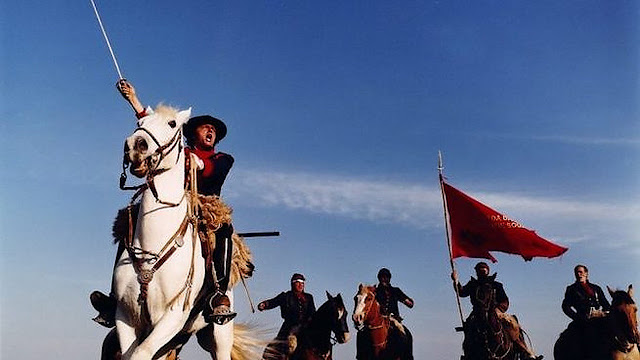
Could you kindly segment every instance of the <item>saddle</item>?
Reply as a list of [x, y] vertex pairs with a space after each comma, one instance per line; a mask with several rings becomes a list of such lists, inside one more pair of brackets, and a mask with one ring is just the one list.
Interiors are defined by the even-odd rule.
[[[215, 248], [216, 231], [225, 225], [231, 225], [232, 221], [232, 208], [225, 204], [219, 196], [208, 196], [198, 194], [198, 200], [200, 211], [199, 216], [198, 229], [202, 246], [202, 256], [206, 259], [207, 273], [211, 273], [212, 259], [212, 255]], [[232, 238], [234, 248], [231, 267], [231, 284], [236, 283], [241, 277], [246, 279], [252, 276], [254, 268], [251, 262], [252, 255], [244, 240], [234, 232]], [[131, 211], [131, 225], [134, 230], [139, 212], [140, 204], [139, 202], [127, 207], [123, 208], [118, 211], [112, 227], [112, 233], [114, 244], [124, 244], [129, 235], [129, 211]]]

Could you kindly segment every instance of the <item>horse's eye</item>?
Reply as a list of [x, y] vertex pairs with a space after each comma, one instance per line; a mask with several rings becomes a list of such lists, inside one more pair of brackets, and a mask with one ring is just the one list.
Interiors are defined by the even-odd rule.
[[168, 124], [171, 128], [175, 128], [177, 124], [175, 120], [172, 120], [168, 122]]

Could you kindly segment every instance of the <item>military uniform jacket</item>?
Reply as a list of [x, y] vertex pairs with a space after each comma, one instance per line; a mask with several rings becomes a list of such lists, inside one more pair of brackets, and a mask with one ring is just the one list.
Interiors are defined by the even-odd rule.
[[502, 312], [506, 312], [509, 306], [509, 300], [503, 286], [500, 282], [495, 281], [495, 274], [483, 280], [479, 280], [472, 277], [470, 281], [465, 285], [459, 288], [459, 296], [464, 297], [469, 297], [473, 308], [472, 312], [475, 312], [483, 310], [482, 296], [487, 296], [481, 293], [484, 291], [483, 287], [489, 287], [493, 293], [494, 305], [499, 308]]
[[[198, 171], [197, 181], [198, 189], [198, 193], [204, 195], [220, 195], [223, 184], [234, 162], [234, 158], [230, 155], [222, 152], [208, 151], [186, 148], [185, 151], [187, 154], [187, 159], [189, 159], [188, 153], [192, 152], [198, 156], [204, 163], [204, 168]], [[189, 168], [187, 163], [187, 169]]]
[[316, 310], [312, 294], [303, 293], [303, 300], [298, 298], [293, 291], [289, 291], [281, 293], [274, 298], [264, 301], [265, 305], [265, 310], [280, 307], [281, 317], [285, 320], [278, 334], [279, 337], [289, 332], [294, 326], [301, 325], [309, 320]]
[[607, 311], [610, 309], [610, 305], [601, 288], [597, 285], [587, 282], [586, 285], [592, 290], [593, 294], [591, 297], [579, 282], [575, 282], [566, 288], [564, 299], [562, 303], [562, 311], [573, 320], [587, 320], [591, 308]]
[[398, 306], [398, 302], [403, 302], [410, 299], [402, 290], [397, 287], [389, 286], [382, 286], [378, 284], [376, 287], [376, 299], [380, 306], [380, 310], [382, 315], [389, 315], [393, 314], [399, 317], [400, 316]]

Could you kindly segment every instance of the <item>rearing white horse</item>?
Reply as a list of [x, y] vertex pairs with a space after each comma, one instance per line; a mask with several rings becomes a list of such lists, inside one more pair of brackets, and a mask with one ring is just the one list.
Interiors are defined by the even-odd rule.
[[[193, 194], [185, 188], [185, 153], [183, 149], [182, 125], [189, 119], [191, 110], [178, 111], [169, 107], [160, 106], [154, 112], [138, 121], [138, 128], [125, 141], [124, 167], [130, 166], [132, 175], [146, 178], [142, 193], [140, 208], [135, 230], [125, 243], [126, 250], [117, 262], [113, 276], [115, 294], [117, 299], [116, 328], [123, 358], [134, 360], [149, 360], [176, 335], [182, 332], [193, 333], [207, 325], [199, 315], [194, 321], [189, 317], [198, 294], [203, 286], [205, 266], [201, 253], [201, 245], [194, 227], [196, 223], [191, 206]], [[211, 356], [219, 360], [230, 360], [233, 341], [233, 321], [223, 325], [214, 325], [214, 345]], [[226, 292], [233, 304], [232, 289]]]

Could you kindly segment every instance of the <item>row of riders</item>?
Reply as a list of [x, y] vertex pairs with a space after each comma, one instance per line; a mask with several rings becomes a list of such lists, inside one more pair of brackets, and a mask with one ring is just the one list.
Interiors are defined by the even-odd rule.
[[[203, 244], [201, 252], [205, 262], [204, 282], [199, 297], [202, 301], [201, 312], [210, 330], [214, 324], [225, 325], [236, 316], [229, 298], [230, 282], [235, 282], [232, 264], [238, 250], [244, 244], [238, 241], [231, 222], [230, 211], [219, 199], [223, 184], [234, 162], [232, 155], [216, 151], [215, 146], [226, 136], [227, 128], [223, 121], [208, 115], [191, 117], [181, 128], [188, 146], [184, 149], [186, 170], [185, 181], [197, 189], [199, 206], [195, 215], [199, 220], [195, 226]], [[516, 354], [515, 359], [542, 359], [527, 346], [516, 317], [507, 313], [509, 301], [502, 284], [496, 281], [487, 264], [481, 261], [475, 268], [477, 277], [462, 286], [455, 271], [451, 275], [455, 291], [462, 297], [470, 297], [473, 310], [462, 326], [466, 338], [463, 343], [464, 359], [503, 359], [508, 353]], [[410, 308], [415, 304], [401, 289], [390, 285], [391, 273], [384, 267], [378, 274], [378, 285], [370, 287], [361, 284], [355, 297], [355, 308], [352, 318], [358, 330], [357, 359], [413, 359], [411, 334], [401, 322], [398, 307], [399, 302]], [[275, 340], [265, 348], [263, 359], [278, 359], [289, 354], [298, 354], [289, 358], [311, 359], [316, 358], [331, 359], [331, 344], [327, 341], [307, 356], [296, 350], [296, 341], [303, 339], [300, 330], [322, 321], [321, 317], [330, 317], [326, 311], [335, 313], [336, 326], [327, 325], [336, 335], [338, 342], [347, 342], [346, 311], [340, 295], [334, 298], [327, 293], [328, 301], [316, 311], [312, 295], [304, 292], [305, 277], [295, 273], [291, 279], [291, 290], [258, 304], [258, 310], [262, 311], [279, 307], [284, 322]], [[579, 359], [588, 359], [594, 352], [587, 349], [598, 343], [597, 338], [601, 335], [593, 319], [603, 318], [611, 307], [600, 287], [589, 282], [587, 268], [581, 264], [575, 267], [576, 282], [567, 288], [561, 309], [574, 321], [559, 339], [572, 344], [578, 344]], [[121, 211], [114, 225], [114, 236], [118, 242], [114, 274], [126, 250], [133, 264], [137, 257], [152, 255], [131, 245], [139, 205], [132, 203], [125, 211]], [[114, 275], [111, 292], [107, 295], [96, 291], [89, 296], [93, 306], [100, 313], [93, 320], [109, 328], [116, 326], [117, 294]], [[124, 79], [115, 84], [119, 92], [134, 110], [139, 121], [154, 113], [153, 109], [142, 105], [133, 86]], [[140, 286], [139, 304], [143, 304], [152, 275], [174, 251], [175, 247], [166, 256], [148, 261], [155, 264], [147, 280], [143, 279], [141, 267], [136, 269]], [[136, 149], [142, 153], [150, 146], [141, 136], [125, 145], [125, 156], [135, 157]], [[147, 184], [157, 201], [161, 201], [147, 171], [132, 168], [130, 172], [139, 177], [147, 176]], [[165, 150], [168, 145], [161, 145], [151, 132], [139, 124], [139, 128], [160, 148], [153, 155]], [[196, 334], [201, 345], [207, 349], [207, 337], [213, 335], [213, 330]], [[246, 259], [241, 277], [250, 277], [253, 271], [252, 263]], [[187, 225], [186, 219], [181, 228], [171, 239], [185, 234]], [[154, 158], [140, 160], [139, 168], [148, 167]], [[637, 323], [631, 337], [632, 343], [638, 343]], [[177, 127], [176, 120], [170, 120], [169, 127]], [[119, 348], [118, 341], [113, 334], [111, 341]], [[318, 348], [322, 348], [324, 355], [317, 357]], [[113, 354], [105, 355], [103, 345], [103, 358], [111, 358]], [[185, 305], [190, 298], [187, 290]], [[160, 174], [165, 170], [156, 170], [155, 175]], [[373, 313], [380, 314], [377, 318], [372, 318]]]
[[[560, 336], [554, 347], [554, 359], [559, 360], [597, 360], [640, 359], [638, 348], [640, 341], [637, 325], [637, 308], [632, 298], [632, 286], [626, 291], [615, 291], [608, 289], [614, 304], [609, 303], [601, 287], [588, 281], [589, 274], [586, 265], [578, 265], [574, 267], [575, 282], [567, 286], [561, 307], [563, 312], [572, 320], [567, 328]], [[536, 356], [533, 350], [526, 344], [523, 331], [514, 315], [508, 314], [509, 300], [502, 284], [496, 280], [496, 272], [491, 276], [489, 265], [483, 261], [475, 265], [476, 276], [463, 286], [459, 282], [455, 269], [451, 275], [455, 291], [462, 297], [470, 297], [472, 311], [459, 330], [464, 331], [465, 337], [463, 342], [464, 360], [507, 359], [543, 359], [542, 355]]]

